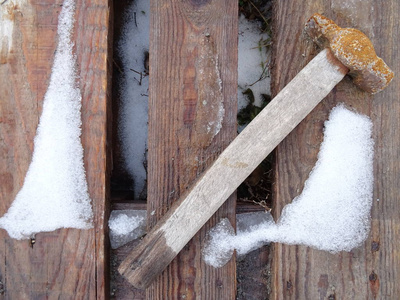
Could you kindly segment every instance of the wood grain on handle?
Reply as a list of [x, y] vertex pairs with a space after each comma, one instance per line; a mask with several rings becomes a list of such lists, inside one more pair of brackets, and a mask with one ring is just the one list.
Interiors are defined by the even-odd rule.
[[344, 77], [348, 70], [334, 58], [330, 50], [325, 49], [316, 56], [271, 102], [224, 151], [209, 169], [200, 177], [192, 188], [175, 203], [168, 212], [147, 235], [141, 243], [128, 255], [119, 268], [120, 273], [126, 277], [135, 287], [146, 288], [166, 267], [186, 244], [234, 191], [262, 161], [311, 111], [334, 87]]

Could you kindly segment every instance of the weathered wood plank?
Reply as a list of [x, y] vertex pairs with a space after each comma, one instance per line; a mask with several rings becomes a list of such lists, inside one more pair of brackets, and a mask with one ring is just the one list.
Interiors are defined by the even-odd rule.
[[236, 189], [267, 156], [277, 145], [332, 89], [347, 73], [348, 69], [337, 60], [328, 48], [318, 54], [269, 104], [230, 144], [210, 167], [203, 174], [174, 204], [152, 230], [148, 232], [142, 243], [130, 254], [121, 266], [121, 271], [136, 287], [146, 287], [170, 262]]
[[[111, 283], [111, 295], [114, 299], [123, 300], [128, 299], [141, 300], [146, 299], [146, 292], [142, 289], [138, 289], [133, 286], [118, 272], [118, 268], [121, 263], [133, 248], [137, 246], [141, 239], [137, 239], [126, 244], [116, 249], [111, 249]], [[130, 209], [138, 209], [135, 205], [134, 208], [127, 208]]]
[[94, 268], [96, 299], [107, 299], [109, 295], [109, 251], [108, 228], [109, 204], [109, 182], [111, 170], [111, 149], [110, 145], [111, 127], [111, 81], [113, 36], [112, 23], [112, 1], [106, 0], [77, 0], [76, 25], [76, 38], [77, 56], [80, 73], [82, 97], [82, 140], [85, 156], [85, 166], [89, 190], [94, 212], [94, 229], [89, 233], [94, 241], [91, 245], [94, 256], [87, 256], [85, 260], [91, 260]]
[[[254, 251], [237, 261], [237, 266], [236, 270], [237, 274], [237, 299], [262, 299], [259, 295], [267, 295], [270, 288], [269, 279], [270, 281], [269, 262], [269, 246]], [[111, 250], [111, 295], [116, 299], [145, 299], [145, 291], [134, 287], [117, 271], [118, 267], [131, 251], [135, 247], [139, 244], [140, 240], [135, 240], [119, 248]], [[113, 202], [111, 205], [111, 210], [146, 210], [146, 202], [135, 202], [132, 200], [127, 202]], [[236, 208], [236, 213], [246, 213], [260, 211], [265, 211], [264, 207], [253, 203], [243, 202], [238, 202]], [[249, 298], [251, 294], [253, 298]]]
[[[399, 182], [400, 168], [398, 159], [399, 155], [400, 140], [398, 134], [400, 105], [398, 98], [400, 90], [399, 77], [397, 76], [386, 90], [376, 95], [371, 96], [355, 88], [350, 79], [345, 79], [277, 148], [275, 196], [275, 215], [279, 216], [283, 207], [302, 191], [303, 185], [316, 161], [322, 134], [323, 123], [327, 118], [330, 109], [339, 102], [343, 102], [360, 112], [370, 116], [374, 125], [375, 152], [374, 171], [375, 175], [374, 198], [372, 213], [372, 226], [369, 238], [361, 247], [349, 253], [343, 252], [335, 255], [301, 246], [274, 245], [272, 299], [400, 299], [399, 276], [400, 262], [398, 237], [399, 219]], [[353, 1], [337, 0], [328, 2], [320, 0], [302, 1], [275, 1], [272, 83], [273, 94], [277, 94], [316, 53], [316, 49], [302, 34], [304, 24], [309, 16], [316, 12], [321, 13], [334, 20], [342, 27], [355, 27], [368, 35], [375, 46], [377, 54], [384, 59], [397, 75], [400, 70], [398, 45], [399, 41], [398, 22], [400, 8], [398, 1]], [[333, 215], [331, 222], [336, 222]]]
[[270, 246], [264, 246], [251, 252], [242, 257], [237, 258], [237, 295], [236, 300], [263, 300], [267, 299], [271, 289], [270, 262]]
[[[0, 269], [1, 293], [5, 299], [103, 299], [108, 297], [108, 287], [106, 280], [108, 273], [104, 222], [107, 212], [107, 183], [108, 173], [106, 156], [107, 134], [106, 126], [109, 112], [107, 98], [109, 78], [108, 52], [110, 40], [109, 35], [109, 6], [107, 0], [96, 0], [92, 1], [78, 0], [75, 27], [76, 47], [83, 100], [82, 113], [82, 141], [84, 148], [84, 159], [90, 194], [95, 215], [95, 229], [84, 231], [69, 229], [64, 229], [49, 233], [36, 234], [36, 242], [32, 249], [28, 241], [17, 241], [10, 239], [4, 231], [0, 231]], [[48, 85], [55, 50], [58, 16], [63, 1], [30, 1], [15, 7], [12, 1], [4, 3], [10, 10], [14, 24], [12, 44], [7, 49], [2, 46], [1, 51], [0, 78], [0, 88], [2, 95], [0, 110], [0, 165], [1, 175], [0, 195], [0, 215], [4, 214], [21, 188], [33, 152], [33, 140], [42, 108], [43, 97]]]
[[[164, 1], [151, 1], [150, 60], [149, 143], [148, 164], [148, 207], [150, 228], [166, 212], [172, 203], [181, 196], [236, 135], [237, 87], [237, 3], [230, 1]], [[235, 196], [232, 196], [227, 202], [184, 249], [151, 287], [146, 290], [147, 299], [170, 299], [174, 298], [199, 299], [233, 299], [236, 292], [235, 260], [233, 259], [223, 268], [215, 269], [206, 265], [201, 259], [201, 251], [207, 230], [223, 217], [229, 217], [233, 224], [235, 217]]]

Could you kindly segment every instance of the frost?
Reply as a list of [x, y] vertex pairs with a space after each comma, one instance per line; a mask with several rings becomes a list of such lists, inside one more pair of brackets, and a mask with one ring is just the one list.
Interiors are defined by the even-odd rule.
[[363, 243], [368, 235], [370, 224], [370, 211], [372, 203], [373, 189], [373, 156], [372, 123], [369, 118], [350, 111], [340, 104], [332, 110], [329, 120], [325, 123], [324, 140], [321, 146], [317, 162], [305, 184], [303, 192], [284, 208], [281, 216], [276, 224], [268, 215], [264, 220], [258, 221], [254, 220], [255, 224], [247, 222], [246, 230], [240, 228], [244, 226], [238, 225], [238, 231], [236, 237], [224, 228], [228, 227], [226, 218], [216, 225], [217, 230], [212, 229], [208, 235], [208, 240], [213, 242], [207, 243], [204, 250], [207, 255], [206, 262], [218, 268], [229, 260], [228, 256], [235, 248], [240, 256], [260, 246], [270, 242], [277, 242], [289, 244], [299, 244], [334, 253], [341, 251], [349, 251]]

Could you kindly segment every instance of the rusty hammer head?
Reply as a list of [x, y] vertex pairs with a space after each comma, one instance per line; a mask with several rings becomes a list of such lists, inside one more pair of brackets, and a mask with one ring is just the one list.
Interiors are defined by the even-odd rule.
[[381, 58], [376, 55], [373, 45], [367, 36], [359, 30], [350, 28], [341, 28], [331, 20], [321, 15], [316, 13], [308, 20], [305, 26], [306, 33], [320, 46], [325, 48], [328, 47], [339, 61], [349, 69], [349, 74], [353, 79], [355, 84], [360, 88], [373, 94], [378, 92], [387, 87], [394, 75], [392, 71]]

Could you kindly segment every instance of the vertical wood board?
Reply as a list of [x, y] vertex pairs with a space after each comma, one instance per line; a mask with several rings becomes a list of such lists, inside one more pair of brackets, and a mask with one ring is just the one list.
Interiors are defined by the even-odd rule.
[[[106, 283], [108, 271], [104, 221], [107, 213], [107, 177], [108, 170], [106, 157], [108, 108], [109, 70], [108, 53], [111, 40], [109, 34], [109, 1], [101, 0], [88, 1], [78, 0], [76, 4], [75, 23], [75, 52], [77, 56], [82, 96], [82, 142], [84, 149], [84, 161], [90, 194], [94, 211], [94, 229], [88, 230], [62, 229], [53, 232], [36, 234], [36, 244], [31, 248], [28, 240], [18, 241], [9, 238], [5, 231], [0, 230], [0, 294], [5, 299], [103, 299], [108, 297], [108, 287]], [[57, 42], [58, 17], [63, 1], [44, 1], [22, 1], [17, 5], [11, 1], [3, 2], [1, 9], [7, 9], [13, 22], [12, 43], [5, 46], [3, 38], [0, 53], [0, 89], [2, 93], [0, 108], [0, 195], [0, 214], [4, 215], [22, 186], [30, 162], [33, 149], [33, 141], [42, 109], [43, 98], [48, 86]]]
[[[236, 135], [237, 87], [237, 32], [238, 28], [237, 3], [230, 1], [151, 1], [150, 60], [150, 74], [148, 180], [148, 220], [151, 228], [176, 199], [187, 190]], [[236, 290], [235, 261], [234, 257], [224, 268], [215, 269], [205, 264], [202, 259], [201, 252], [207, 230], [223, 217], [229, 217], [233, 225], [235, 218], [235, 196], [232, 196], [225, 204], [181, 252], [153, 285], [146, 290], [147, 299], [231, 299], [235, 297]]]
[[[398, 21], [400, 8], [398, 1], [355, 1], [335, 0], [328, 2], [318, 0], [308, 1], [290, 1], [276, 1], [274, 11], [274, 31], [272, 82], [272, 94], [277, 94], [319, 50], [302, 33], [306, 21], [314, 13], [318, 12], [334, 20], [342, 27], [354, 27], [366, 33], [374, 45], [377, 53], [395, 71], [395, 78], [386, 90], [378, 94], [371, 96], [357, 89], [349, 78], [345, 78], [278, 147], [276, 155], [275, 216], [279, 218], [282, 208], [301, 192], [307, 178], [317, 159], [317, 155], [323, 136], [323, 125], [331, 109], [338, 103], [343, 102], [349, 107], [369, 116], [373, 123], [373, 137], [375, 141], [374, 174], [374, 194], [373, 199], [371, 229], [369, 237], [362, 246], [349, 252], [332, 254], [302, 246], [274, 245], [272, 299], [400, 299], [399, 276], [400, 262], [398, 237], [399, 233], [399, 184], [400, 168], [398, 159], [400, 154], [400, 140], [398, 135], [400, 108], [398, 99], [400, 91], [399, 76], [399, 26]], [[328, 222], [336, 222], [334, 216]]]

